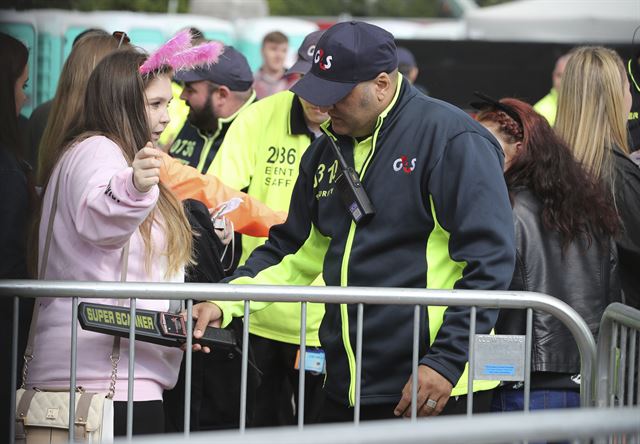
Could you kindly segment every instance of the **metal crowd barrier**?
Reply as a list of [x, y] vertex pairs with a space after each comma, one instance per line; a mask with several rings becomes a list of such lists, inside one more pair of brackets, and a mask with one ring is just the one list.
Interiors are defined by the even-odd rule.
[[[578, 440], [590, 443], [592, 439], [607, 438], [613, 434], [624, 437], [617, 444], [638, 444], [640, 435], [640, 408], [625, 407], [620, 409], [603, 409], [589, 408], [535, 411], [530, 413], [514, 412], [499, 414], [478, 414], [471, 417], [438, 417], [421, 419], [414, 423], [401, 420], [371, 421], [362, 424], [357, 428], [350, 424], [309, 425], [303, 430], [291, 427], [252, 429], [243, 434], [236, 432], [197, 432], [188, 437], [178, 435], [152, 436], [136, 438], [135, 444], [208, 444], [212, 443], [241, 444], [275, 443], [282, 444], [387, 444], [391, 442], [406, 444], [500, 444], [525, 441], [568, 442]], [[124, 439], [115, 443], [125, 443]]]
[[[271, 286], [180, 283], [130, 283], [9, 280], [0, 282], [0, 297], [14, 297], [17, 303], [19, 297], [57, 297], [72, 298], [71, 386], [75, 386], [77, 358], [77, 309], [80, 298], [99, 298], [130, 299], [130, 319], [135, 319], [135, 299], [170, 299], [187, 300], [187, 311], [192, 310], [192, 300], [224, 300], [245, 301], [241, 381], [240, 433], [245, 432], [248, 357], [249, 301], [301, 302], [301, 340], [300, 375], [298, 429], [304, 428], [304, 377], [306, 317], [306, 303], [358, 304], [357, 318], [356, 365], [356, 393], [354, 409], [354, 423], [358, 426], [360, 418], [361, 356], [362, 346], [363, 304], [415, 305], [413, 345], [413, 384], [411, 421], [416, 423], [417, 374], [418, 365], [420, 310], [420, 306], [471, 306], [469, 341], [469, 361], [468, 384], [471, 388], [475, 379], [474, 362], [476, 343], [476, 308], [527, 309], [527, 318], [524, 357], [524, 403], [526, 412], [529, 406], [533, 309], [549, 313], [562, 322], [573, 335], [581, 356], [581, 407], [590, 406], [592, 399], [592, 377], [595, 361], [595, 342], [586, 323], [570, 306], [555, 298], [538, 293], [498, 291], [405, 289], [397, 288]], [[127, 409], [127, 439], [132, 439], [133, 386], [135, 347], [129, 346], [129, 395]], [[186, 353], [184, 436], [189, 437], [190, 430], [191, 353]], [[18, 357], [16, 345], [18, 311], [14, 310], [13, 380]], [[467, 414], [471, 416], [473, 404], [473, 392], [469, 391], [467, 399]], [[135, 323], [130, 322], [129, 345], [135, 344]], [[188, 316], [186, 330], [193, 331], [193, 320]], [[70, 408], [69, 423], [75, 424], [75, 412]], [[75, 391], [70, 391], [70, 405], [75, 405]], [[191, 349], [192, 339], [189, 335], [186, 348]]]
[[597, 383], [597, 407], [638, 405], [640, 401], [640, 379], [637, 375], [640, 361], [640, 349], [638, 345], [640, 336], [640, 310], [618, 303], [613, 303], [606, 308], [601, 321], [598, 338], [596, 379]]

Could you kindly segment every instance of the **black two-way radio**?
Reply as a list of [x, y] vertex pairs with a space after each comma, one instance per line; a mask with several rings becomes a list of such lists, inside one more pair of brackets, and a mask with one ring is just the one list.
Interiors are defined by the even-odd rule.
[[[136, 340], [172, 347], [179, 347], [186, 343], [188, 333], [183, 315], [140, 309], [136, 309], [135, 329], [136, 335]], [[127, 307], [81, 302], [78, 309], [78, 316], [81, 327], [85, 330], [122, 337], [129, 337], [130, 311]], [[237, 349], [237, 344], [234, 332], [226, 329], [207, 327], [202, 338], [193, 341], [205, 346]]]
[[344, 204], [356, 224], [364, 224], [370, 220], [375, 214], [375, 209], [368, 196], [364, 188], [356, 171], [348, 165], [343, 155], [331, 136], [327, 136], [338, 162], [340, 172], [335, 180], [337, 189]]

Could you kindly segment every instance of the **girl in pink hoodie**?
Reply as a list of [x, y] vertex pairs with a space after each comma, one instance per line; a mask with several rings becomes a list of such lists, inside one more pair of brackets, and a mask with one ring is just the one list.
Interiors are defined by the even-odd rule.
[[[183, 282], [185, 265], [191, 261], [192, 234], [182, 207], [170, 191], [159, 181], [161, 161], [151, 142], [155, 142], [169, 121], [167, 106], [171, 98], [170, 69], [161, 67], [142, 77], [138, 69], [147, 56], [129, 48], [111, 53], [97, 65], [88, 82], [83, 112], [61, 146], [48, 147], [57, 153], [55, 166], [44, 172], [47, 178], [39, 229], [39, 268], [46, 264], [45, 280], [120, 281], [126, 245], [129, 245], [126, 281]], [[70, 387], [70, 367], [71, 299], [40, 298], [39, 315], [35, 332], [33, 360], [28, 364], [28, 387]], [[142, 342], [137, 342], [134, 378], [134, 433], [163, 432], [162, 391], [175, 385], [182, 355], [180, 350]], [[78, 329], [77, 356], [77, 385], [91, 392], [108, 392], [112, 369], [110, 358], [114, 337]], [[120, 435], [125, 429], [128, 365], [128, 340], [122, 338], [115, 391], [115, 432]], [[169, 300], [137, 300], [137, 308], [169, 312]], [[43, 253], [50, 218], [54, 218], [48, 259]], [[91, 299], [97, 303], [129, 306], [129, 300]], [[56, 186], [58, 186], [57, 209], [52, 213]]]

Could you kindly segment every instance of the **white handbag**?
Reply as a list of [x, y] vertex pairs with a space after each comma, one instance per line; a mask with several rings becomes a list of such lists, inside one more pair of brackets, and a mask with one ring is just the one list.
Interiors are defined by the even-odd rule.
[[[16, 444], [67, 443], [69, 439], [69, 391], [43, 391], [36, 389], [18, 389], [16, 399]], [[113, 443], [113, 401], [109, 398], [107, 393], [90, 393], [78, 388], [76, 396], [75, 422], [73, 436], [74, 442], [93, 444]]]
[[[16, 416], [15, 439], [16, 444], [56, 444], [69, 442], [69, 413], [70, 389], [49, 389], [41, 388], [25, 389], [29, 362], [34, 358], [33, 345], [39, 310], [36, 299], [26, 350], [25, 348], [22, 387], [16, 392]], [[114, 337], [112, 352], [110, 358], [112, 367], [110, 385], [108, 392], [96, 393], [85, 392], [81, 387], [76, 387], [75, 408], [75, 418], [73, 436], [74, 442], [93, 444], [107, 444], [113, 442], [114, 419], [113, 399], [117, 377], [117, 367], [120, 349], [120, 337]], [[63, 172], [59, 173], [54, 194], [43, 254], [43, 262], [38, 279], [44, 279], [56, 210], [60, 181]], [[129, 243], [123, 249], [121, 282], [126, 281]]]

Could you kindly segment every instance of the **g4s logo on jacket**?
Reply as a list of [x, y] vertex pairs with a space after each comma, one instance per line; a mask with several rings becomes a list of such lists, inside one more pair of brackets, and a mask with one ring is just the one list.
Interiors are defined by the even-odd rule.
[[325, 58], [324, 57], [324, 53], [323, 49], [318, 49], [316, 52], [314, 59], [314, 63], [318, 64], [320, 69], [323, 70], [327, 70], [331, 68], [332, 64], [332, 56], [330, 55]]
[[393, 169], [397, 172], [401, 170], [405, 172], [406, 174], [410, 174], [415, 169], [416, 163], [416, 158], [412, 158], [410, 162], [406, 155], [405, 157], [404, 155], [397, 159], [393, 163]]

